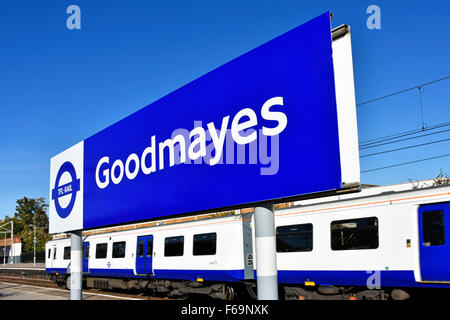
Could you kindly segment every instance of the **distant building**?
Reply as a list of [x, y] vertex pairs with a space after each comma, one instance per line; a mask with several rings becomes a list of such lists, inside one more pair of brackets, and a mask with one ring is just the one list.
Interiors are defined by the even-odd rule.
[[[1, 239], [1, 234], [0, 237], [0, 263], [17, 263], [21, 262], [20, 259], [22, 252], [22, 246], [21, 239], [18, 237], [14, 237], [13, 240], [13, 244], [11, 247], [11, 238], [9, 237]], [[5, 262], [5, 258], [6, 256], [6, 260]]]

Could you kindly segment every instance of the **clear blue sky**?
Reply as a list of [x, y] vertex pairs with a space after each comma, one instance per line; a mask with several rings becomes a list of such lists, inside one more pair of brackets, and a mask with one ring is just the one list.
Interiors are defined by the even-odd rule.
[[[344, 23], [351, 26], [352, 34], [356, 97], [358, 103], [450, 75], [449, 1], [300, 1], [158, 1], [138, 0], [122, 1], [76, 0], [30, 1], [17, 0], [0, 2], [0, 217], [13, 215], [17, 199], [24, 196], [49, 198], [49, 163], [51, 157], [196, 78], [267, 41], [329, 10], [334, 14], [333, 28]], [[358, 128], [360, 141], [421, 128], [421, 118], [418, 91], [414, 90], [369, 104], [358, 107]], [[363, 183], [388, 184], [435, 177], [441, 168], [450, 175], [450, 157], [361, 174]], [[423, 110], [425, 123], [429, 126], [450, 121], [450, 79], [426, 87], [423, 93]], [[361, 171], [448, 153], [450, 141], [361, 159]], [[450, 137], [450, 132], [362, 151], [360, 155]], [[76, 3], [81, 9], [81, 30], [70, 30], [66, 27], [67, 7]], [[377, 4], [381, 10], [381, 30], [369, 30], [366, 26], [367, 6]]]

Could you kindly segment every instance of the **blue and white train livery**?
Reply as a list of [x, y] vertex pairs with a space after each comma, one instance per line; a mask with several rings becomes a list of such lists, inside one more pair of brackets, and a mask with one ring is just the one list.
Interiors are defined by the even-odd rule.
[[[296, 202], [291, 207], [275, 210], [278, 282], [285, 299], [405, 299], [411, 288], [450, 287], [450, 185], [437, 185], [432, 182], [421, 182], [419, 187], [409, 184], [364, 188], [361, 192]], [[254, 297], [256, 290], [256, 265], [259, 261], [254, 249], [255, 241], [253, 213], [210, 218], [203, 216], [157, 221], [85, 232], [83, 237], [84, 245], [83, 275], [86, 287], [111, 288], [133, 288], [174, 297], [186, 296], [191, 293], [205, 294], [218, 299], [231, 299], [240, 294], [249, 294]], [[46, 269], [58, 284], [70, 283], [70, 238], [50, 240], [46, 246]]]

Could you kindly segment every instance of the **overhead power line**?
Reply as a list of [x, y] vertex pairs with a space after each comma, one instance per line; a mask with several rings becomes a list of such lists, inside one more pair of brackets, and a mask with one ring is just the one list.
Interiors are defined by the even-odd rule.
[[413, 87], [405, 89], [383, 96], [373, 99], [360, 103], [356, 104], [356, 106], [359, 106], [367, 104], [383, 99], [399, 94], [409, 91], [417, 89], [421, 90], [422, 87], [436, 83], [450, 78], [450, 75], [449, 75], [442, 78], [425, 83], [417, 85]]
[[450, 122], [445, 122], [447, 123], [443, 123], [431, 126], [426, 127], [423, 129], [418, 129], [406, 131], [394, 134], [372, 139], [366, 140], [359, 143], [359, 147], [363, 147], [382, 142], [391, 140], [405, 136], [416, 134], [436, 129], [450, 125]]
[[450, 156], [450, 154], [446, 154], [438, 156], [428, 158], [411, 161], [409, 162], [401, 163], [393, 165], [382, 167], [372, 169], [361, 171], [361, 173], [364, 173], [376, 171], [384, 169], [396, 167], [411, 164], [426, 161], [445, 157]]
[[358, 148], [361, 150], [380, 146], [385, 145], [391, 144], [395, 143], [409, 140], [414, 139], [420, 138], [437, 134], [450, 131], [450, 129], [444, 129], [446, 130], [441, 130], [439, 131], [421, 135], [419, 136], [410, 137], [406, 138], [400, 139], [393, 141], [384, 142], [366, 146]]
[[450, 138], [446, 138], [448, 139], [445, 139], [429, 142], [415, 145], [403, 147], [395, 149], [388, 150], [374, 153], [360, 156], [360, 158], [362, 158], [376, 155], [388, 153], [398, 151], [412, 148], [419, 147], [432, 144], [448, 141], [450, 140]]
[[[450, 129], [441, 130], [425, 134], [423, 132], [445, 127], [450, 125], [450, 122], [440, 124], [432, 126], [426, 126], [424, 120], [422, 96], [423, 87], [445, 80], [450, 79], [450, 75], [438, 79], [424, 83], [379, 97], [356, 104], [358, 107], [364, 105], [403, 93], [413, 90], [418, 90], [419, 94], [420, 110], [422, 121], [422, 126], [421, 130], [417, 129], [377, 138], [367, 140], [359, 144], [359, 148], [360, 150], [392, 144], [433, 135], [450, 131]], [[397, 148], [373, 153], [360, 156], [361, 158], [394, 152], [407, 149], [425, 146], [427, 145], [445, 142], [450, 140], [450, 138], [443, 139]], [[450, 156], [450, 153], [437, 156], [431, 157], [405, 162], [361, 171], [361, 173], [365, 173], [412, 164]]]

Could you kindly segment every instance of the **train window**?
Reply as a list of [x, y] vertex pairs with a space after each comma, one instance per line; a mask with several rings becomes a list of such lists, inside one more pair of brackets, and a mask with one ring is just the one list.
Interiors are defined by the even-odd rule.
[[332, 250], [346, 250], [369, 249], [377, 249], [379, 244], [378, 237], [378, 219], [375, 217], [369, 217], [365, 218], [354, 219], [335, 221], [331, 222], [331, 246]]
[[106, 258], [107, 254], [107, 243], [101, 243], [96, 245], [96, 259], [102, 259]]
[[217, 234], [215, 233], [209, 233], [205, 234], [200, 234], [194, 235], [193, 240], [193, 254], [194, 256], [199, 255], [215, 255], [216, 253], [216, 248]]
[[126, 247], [126, 242], [124, 241], [120, 242], [115, 242], [113, 243], [113, 247], [112, 258], [123, 258], [125, 257]]
[[184, 236], [174, 236], [176, 237], [171, 237], [165, 238], [165, 245], [164, 256], [182, 256], [184, 252]]
[[90, 244], [86, 244], [85, 247], [85, 259], [89, 259], [89, 254]]
[[423, 237], [423, 241], [425, 246], [435, 246], [444, 245], [445, 243], [444, 215], [442, 211], [430, 211], [428, 212], [424, 212], [422, 216]]
[[139, 239], [138, 244], [138, 257], [143, 257], [144, 247], [144, 239]]
[[56, 249], [58, 248], [54, 247], [54, 253], [53, 258], [55, 261], [56, 257], [56, 252], [57, 250]]
[[48, 249], [48, 259], [52, 258], [51, 257], [51, 249]]
[[310, 222], [309, 224], [303, 224], [284, 226], [277, 227], [276, 232], [276, 244], [277, 252], [299, 252], [312, 251], [313, 247], [313, 226]]
[[70, 260], [71, 255], [70, 257], [71, 252], [70, 247], [69, 245], [68, 247], [64, 247], [64, 252], [63, 259], [66, 260]]
[[151, 257], [153, 252], [153, 237], [148, 237], [147, 240], [147, 257]]

